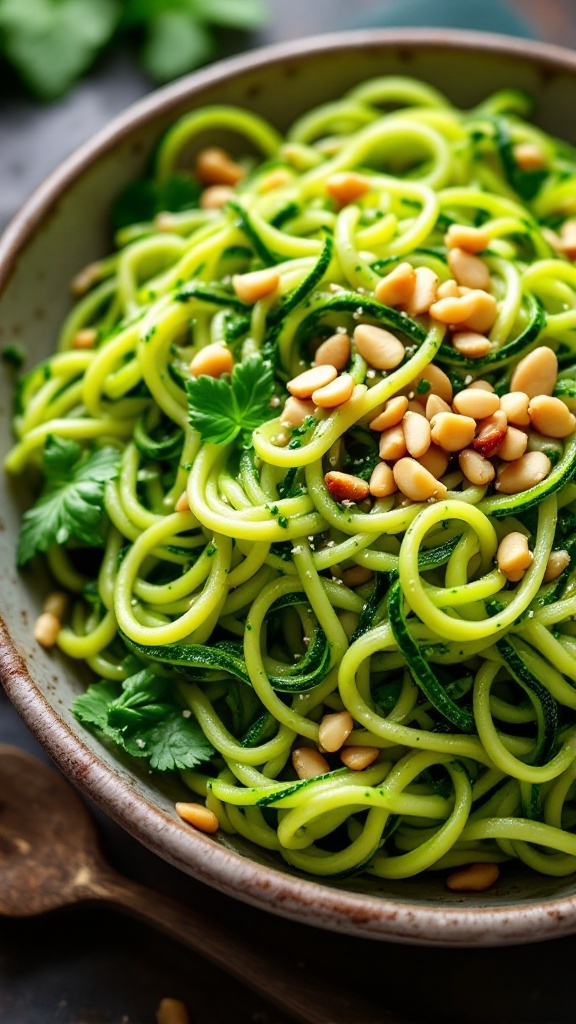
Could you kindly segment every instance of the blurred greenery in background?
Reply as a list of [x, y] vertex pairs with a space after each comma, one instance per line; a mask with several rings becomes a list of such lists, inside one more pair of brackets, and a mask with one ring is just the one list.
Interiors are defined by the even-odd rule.
[[64, 94], [93, 63], [104, 48], [119, 40], [137, 47], [141, 64], [154, 82], [166, 82], [209, 61], [217, 52], [215, 29], [253, 30], [265, 23], [268, 15], [267, 0], [0, 0], [0, 77], [3, 63], [9, 63], [31, 92], [41, 99], [52, 100]]

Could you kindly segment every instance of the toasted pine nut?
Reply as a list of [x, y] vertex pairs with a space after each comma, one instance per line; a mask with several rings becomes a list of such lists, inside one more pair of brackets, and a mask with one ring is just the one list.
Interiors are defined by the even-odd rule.
[[462, 330], [469, 330], [481, 334], [490, 329], [495, 321], [497, 313], [497, 303], [493, 296], [481, 289], [471, 289], [457, 298], [445, 298], [434, 303], [430, 309], [430, 316], [442, 323], [459, 325]]
[[71, 291], [74, 296], [79, 297], [83, 295], [91, 289], [102, 277], [102, 266], [100, 262], [95, 261], [85, 266], [71, 281]]
[[247, 304], [252, 304], [276, 291], [280, 283], [280, 274], [273, 266], [243, 274], [233, 275], [232, 280], [233, 289], [240, 300]]
[[456, 298], [460, 297], [460, 290], [457, 282], [453, 279], [448, 279], [447, 281], [443, 282], [438, 286], [436, 296], [437, 300], [448, 298]]
[[432, 304], [429, 310], [431, 316], [440, 322], [447, 324], [458, 324], [463, 322], [469, 314], [470, 310], [470, 303], [465, 295], [450, 296], [439, 299]]
[[411, 412], [416, 414], [420, 416], [425, 416], [425, 409], [422, 403], [414, 399], [411, 399], [408, 404], [407, 412]]
[[523, 534], [514, 531], [506, 535], [500, 543], [497, 552], [497, 566], [510, 582], [517, 582], [522, 578], [533, 561], [533, 553], [529, 550], [527, 538]]
[[340, 375], [330, 383], [314, 391], [312, 395], [312, 400], [317, 407], [324, 408], [334, 408], [348, 401], [352, 394], [355, 384], [353, 379], [350, 374], [345, 373]]
[[354, 340], [357, 350], [370, 366], [382, 370], [391, 370], [401, 363], [405, 355], [405, 350], [402, 342], [387, 330], [367, 324], [359, 324], [354, 331]]
[[[426, 406], [428, 398], [431, 394], [437, 395], [447, 403], [451, 403], [453, 396], [453, 389], [450, 379], [444, 371], [433, 363], [429, 363], [410, 383], [409, 387], [414, 393], [416, 399]], [[420, 391], [418, 386], [422, 381], [428, 383], [431, 387], [425, 391]]]
[[342, 580], [346, 586], [352, 589], [362, 586], [369, 582], [373, 577], [372, 571], [366, 567], [361, 565], [356, 565], [345, 570], [342, 574]]
[[547, 167], [547, 160], [543, 151], [536, 143], [528, 142], [517, 143], [513, 147], [513, 155], [516, 162], [522, 170], [539, 170]]
[[88, 350], [94, 348], [98, 339], [98, 333], [96, 329], [92, 328], [84, 328], [77, 331], [74, 335], [72, 341], [72, 348], [76, 350]]
[[320, 344], [314, 355], [314, 365], [332, 365], [339, 371], [344, 370], [349, 361], [351, 345], [350, 336], [346, 333], [337, 333], [332, 335]]
[[558, 398], [551, 396], [540, 394], [530, 400], [528, 409], [532, 426], [539, 432], [547, 436], [557, 438], [565, 438], [576, 430], [576, 419], [563, 402]]
[[528, 437], [525, 432], [515, 427], [509, 425], [504, 439], [498, 450], [498, 456], [505, 461], [513, 461], [518, 459], [525, 453], [528, 441]]
[[469, 482], [475, 486], [486, 486], [495, 477], [495, 470], [493, 464], [487, 459], [472, 449], [468, 448], [460, 452], [459, 457], [459, 464], [463, 474]]
[[340, 757], [345, 766], [351, 770], [360, 771], [365, 769], [376, 760], [379, 754], [379, 749], [374, 747], [364, 747], [360, 746], [356, 747], [351, 746], [349, 747], [343, 747], [340, 752]]
[[494, 885], [498, 879], [500, 871], [497, 864], [485, 862], [471, 864], [451, 873], [446, 880], [446, 885], [450, 890], [460, 892], [482, 892]]
[[367, 481], [353, 475], [337, 471], [331, 471], [326, 474], [324, 478], [326, 486], [330, 494], [337, 502], [341, 502], [345, 501], [355, 503], [363, 500], [369, 495], [369, 485]]
[[352, 203], [370, 190], [370, 182], [366, 177], [356, 172], [350, 171], [343, 171], [334, 174], [327, 178], [325, 183], [326, 191], [336, 202], [341, 207]]
[[576, 259], [576, 219], [572, 218], [563, 223], [558, 241], [559, 243], [558, 248], [568, 259], [572, 260]]
[[194, 170], [196, 178], [204, 185], [235, 185], [245, 176], [245, 172], [241, 165], [234, 161], [228, 152], [218, 147], [209, 147], [201, 150], [197, 157]]
[[217, 817], [214, 812], [202, 804], [190, 802], [176, 802], [175, 807], [176, 811], [180, 818], [192, 825], [200, 831], [211, 834], [215, 833], [219, 827], [219, 822]]
[[291, 394], [300, 399], [306, 399], [311, 398], [312, 394], [319, 389], [324, 387], [332, 382], [338, 375], [336, 368], [332, 365], [328, 364], [324, 364], [310, 368], [303, 372], [287, 383], [287, 389]]
[[195, 354], [190, 364], [190, 371], [193, 376], [198, 377], [202, 375], [218, 378], [223, 374], [232, 372], [234, 365], [234, 359], [231, 351], [223, 342], [216, 342], [208, 345]]
[[352, 731], [354, 725], [353, 718], [347, 710], [332, 714], [328, 714], [324, 716], [320, 724], [319, 731], [319, 742], [322, 748], [328, 752], [334, 752], [340, 749]]
[[394, 426], [401, 421], [408, 407], [408, 399], [406, 396], [398, 395], [386, 401], [384, 409], [377, 417], [370, 422], [370, 429], [377, 431], [382, 431], [390, 427]]
[[449, 459], [447, 452], [432, 443], [425, 453], [417, 459], [418, 463], [422, 466], [438, 480], [446, 473]]
[[488, 248], [490, 242], [490, 238], [488, 234], [484, 229], [466, 225], [456, 224], [452, 224], [448, 229], [444, 240], [448, 248], [459, 248], [471, 253], [477, 253]]
[[375, 298], [385, 305], [392, 307], [406, 305], [411, 298], [416, 282], [416, 275], [414, 269], [410, 263], [402, 262], [378, 282], [375, 289]]
[[308, 747], [302, 747], [293, 750], [291, 758], [293, 767], [296, 773], [300, 779], [306, 779], [313, 778], [327, 773], [331, 770], [328, 762], [318, 750]]
[[508, 428], [506, 417], [500, 408], [492, 415], [478, 422], [478, 433], [472, 444], [472, 448], [486, 458], [490, 458], [498, 452], [505, 439]]
[[402, 421], [407, 452], [415, 458], [418, 458], [424, 454], [430, 446], [431, 440], [431, 431], [430, 424], [420, 409], [420, 414], [408, 411], [405, 415]]
[[550, 582], [558, 578], [570, 562], [570, 556], [567, 550], [561, 548], [560, 550], [552, 551], [548, 560], [543, 579], [545, 583]]
[[413, 317], [427, 313], [434, 302], [436, 298], [437, 288], [439, 281], [438, 276], [428, 267], [423, 266], [415, 269], [415, 281], [414, 288], [406, 307], [406, 311], [410, 317]]
[[427, 400], [425, 410], [427, 419], [430, 420], [439, 412], [452, 412], [450, 405], [436, 394], [430, 394]]
[[206, 210], [217, 210], [222, 208], [235, 194], [233, 189], [228, 185], [213, 184], [207, 187], [202, 191], [200, 198], [200, 208]]
[[53, 591], [46, 598], [43, 605], [43, 612], [52, 614], [61, 621], [65, 614], [69, 599], [66, 593], [58, 591]]
[[438, 500], [446, 496], [447, 488], [418, 462], [411, 458], [401, 458], [394, 466], [393, 471], [396, 482], [400, 491], [407, 497], [414, 501], [426, 501], [433, 498]]
[[397, 487], [392, 470], [385, 462], [381, 462], [375, 466], [371, 475], [369, 483], [370, 494], [377, 498], [381, 498], [386, 497], [396, 492]]
[[268, 173], [258, 184], [258, 192], [264, 194], [284, 186], [294, 179], [294, 175], [286, 168], [276, 168]]
[[505, 494], [513, 494], [522, 492], [534, 486], [547, 477], [551, 469], [551, 463], [547, 456], [541, 451], [529, 451], [513, 462], [507, 464], [499, 474], [495, 485], [495, 489]]
[[490, 283], [490, 274], [487, 266], [479, 257], [456, 246], [448, 251], [448, 264], [451, 272], [458, 285], [476, 289], [488, 290]]
[[45, 611], [36, 620], [34, 627], [34, 638], [40, 645], [47, 649], [53, 647], [56, 642], [61, 626], [60, 620], [52, 611]]
[[156, 1012], [156, 1018], [157, 1024], [190, 1024], [190, 1019], [187, 1010], [183, 1003], [179, 1000], [163, 997]]
[[473, 418], [453, 413], [438, 413], [430, 420], [432, 441], [447, 451], [458, 451], [469, 446], [473, 440], [476, 429], [476, 423]]
[[500, 408], [506, 415], [508, 422], [516, 426], [529, 426], [531, 421], [528, 410], [529, 400], [528, 395], [521, 391], [512, 391], [501, 396], [500, 403]]
[[175, 505], [174, 511], [180, 513], [189, 512], [190, 510], [189, 502], [187, 492], [186, 490], [182, 492]]
[[403, 426], [402, 422], [382, 432], [379, 444], [379, 453], [381, 458], [390, 461], [394, 461], [402, 457], [407, 452]]
[[482, 388], [466, 388], [458, 393], [454, 398], [453, 403], [454, 411], [477, 419], [483, 419], [494, 414], [499, 409], [500, 403], [499, 397], [493, 392], [486, 391]]
[[510, 384], [510, 392], [520, 391], [526, 393], [530, 399], [540, 395], [552, 396], [556, 384], [558, 371], [558, 362], [555, 352], [547, 346], [539, 346], [533, 350], [519, 362], [513, 373]]
[[483, 358], [491, 349], [491, 342], [487, 337], [474, 331], [459, 330], [452, 333], [450, 339], [453, 347], [462, 355], [467, 358], [476, 359]]
[[282, 426], [293, 428], [301, 425], [308, 416], [314, 415], [315, 409], [313, 402], [302, 400], [291, 395], [286, 401], [280, 419]]
[[466, 387], [469, 389], [480, 389], [487, 392], [493, 393], [495, 389], [491, 383], [486, 380], [478, 379], [472, 382]]

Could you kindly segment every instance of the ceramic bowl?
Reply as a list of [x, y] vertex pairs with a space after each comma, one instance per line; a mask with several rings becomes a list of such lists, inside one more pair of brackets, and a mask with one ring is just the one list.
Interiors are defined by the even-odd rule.
[[[27, 350], [29, 366], [52, 351], [57, 328], [69, 306], [69, 280], [79, 268], [110, 250], [107, 213], [120, 188], [139, 176], [160, 134], [174, 119], [191, 108], [217, 102], [242, 104], [271, 119], [280, 130], [311, 106], [334, 98], [364, 79], [383, 74], [408, 74], [432, 83], [465, 108], [501, 86], [525, 88], [537, 98], [537, 122], [549, 131], [564, 137], [571, 126], [570, 112], [576, 109], [576, 54], [550, 46], [490, 35], [426, 30], [368, 31], [312, 39], [252, 52], [187, 77], [134, 105], [63, 164], [31, 198], [6, 233], [0, 246], [0, 347], [15, 340]], [[85, 684], [80, 667], [53, 651], [47, 653], [32, 640], [32, 626], [49, 585], [44, 578], [15, 570], [15, 542], [21, 514], [31, 497], [25, 480], [14, 478], [0, 487], [0, 573], [3, 581], [0, 602], [0, 670], [6, 690], [25, 721], [66, 775], [131, 833], [168, 862], [225, 893], [269, 911], [306, 923], [359, 936], [415, 943], [496, 945], [554, 938], [576, 931], [576, 881], [535, 876], [520, 868], [508, 868], [496, 889], [480, 895], [449, 894], [437, 875], [393, 883], [360, 878], [325, 883], [295, 874], [278, 859], [236, 837], [209, 837], [193, 831], [175, 816], [172, 796], [126, 766], [80, 726], [69, 711], [72, 700]], [[12, 384], [5, 373], [0, 398], [1, 455], [11, 446]]]

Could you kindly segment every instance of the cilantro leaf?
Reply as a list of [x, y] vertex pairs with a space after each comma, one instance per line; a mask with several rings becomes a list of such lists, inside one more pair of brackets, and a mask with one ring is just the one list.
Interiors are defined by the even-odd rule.
[[118, 450], [111, 447], [99, 448], [90, 453], [83, 451], [81, 445], [71, 440], [51, 436], [47, 439], [43, 462], [45, 481], [44, 489], [33, 507], [24, 513], [17, 547], [17, 565], [22, 567], [38, 552], [46, 552], [53, 544], [64, 545], [71, 537], [83, 546], [100, 547], [103, 543], [106, 514], [104, 504], [104, 490], [106, 482], [117, 477], [120, 455]]
[[274, 380], [272, 366], [257, 354], [242, 362], [235, 365], [231, 377], [227, 375], [217, 378], [202, 375], [187, 382], [189, 421], [207, 443], [227, 444], [233, 442], [242, 434], [245, 443], [249, 443], [252, 432], [264, 422], [276, 415], [270, 404], [273, 392]]
[[85, 725], [92, 725], [103, 731], [110, 733], [108, 725], [108, 706], [118, 697], [119, 689], [118, 683], [107, 681], [90, 685], [85, 693], [75, 699], [72, 705], [72, 710], [76, 717]]

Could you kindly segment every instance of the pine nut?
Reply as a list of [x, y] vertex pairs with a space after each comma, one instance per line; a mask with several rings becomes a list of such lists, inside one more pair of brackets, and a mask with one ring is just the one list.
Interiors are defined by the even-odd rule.
[[416, 284], [416, 275], [413, 267], [407, 262], [403, 262], [379, 281], [375, 289], [375, 298], [381, 303], [390, 307], [403, 306], [409, 302]]
[[293, 767], [297, 775], [301, 779], [310, 779], [327, 773], [331, 770], [328, 762], [318, 750], [308, 747], [302, 747], [293, 750], [291, 758]]
[[458, 324], [464, 321], [470, 313], [470, 303], [466, 295], [442, 297], [431, 305], [429, 312], [432, 317], [440, 322], [447, 324]]
[[370, 366], [382, 370], [389, 370], [398, 366], [402, 361], [405, 355], [405, 350], [402, 342], [387, 330], [367, 324], [359, 324], [354, 331], [354, 340], [357, 350]]
[[[417, 400], [425, 406], [431, 393], [437, 395], [449, 404], [453, 398], [453, 389], [450, 379], [442, 369], [431, 362], [427, 367], [416, 376], [410, 383], [409, 388], [413, 391]], [[419, 384], [423, 381], [429, 383], [430, 387], [427, 391], [419, 392]]]
[[473, 331], [460, 330], [452, 333], [450, 340], [453, 348], [466, 358], [477, 359], [482, 358], [490, 352], [492, 346], [490, 340], [485, 336]]
[[185, 1006], [180, 1000], [169, 998], [163, 998], [160, 1003], [156, 1013], [156, 1018], [157, 1024], [190, 1024], [190, 1019]]
[[460, 297], [460, 290], [457, 282], [453, 279], [448, 279], [447, 281], [443, 282], [438, 286], [436, 296], [437, 300], [448, 298], [456, 298]]
[[467, 389], [480, 389], [487, 392], [493, 393], [494, 389], [493, 385], [487, 380], [478, 379], [467, 385]]
[[366, 177], [356, 172], [350, 171], [342, 171], [334, 174], [327, 178], [325, 184], [326, 190], [330, 196], [341, 207], [349, 204], [360, 198], [370, 190], [370, 182]]
[[498, 410], [491, 416], [478, 422], [478, 433], [472, 444], [472, 448], [486, 458], [490, 458], [498, 452], [505, 439], [508, 428], [506, 417], [502, 410]]
[[333, 365], [327, 364], [313, 367], [303, 372], [287, 383], [287, 389], [294, 396], [300, 399], [309, 399], [315, 391], [331, 383], [338, 375], [336, 368]]
[[320, 723], [319, 732], [319, 742], [322, 748], [328, 752], [334, 752], [340, 749], [352, 731], [354, 724], [352, 717], [348, 711], [344, 711], [332, 714], [325, 715]]
[[452, 224], [448, 229], [444, 240], [448, 248], [459, 248], [471, 253], [477, 253], [488, 248], [490, 241], [489, 235], [484, 229], [466, 225], [456, 224]]
[[350, 399], [355, 386], [353, 378], [350, 374], [340, 374], [334, 381], [316, 390], [312, 394], [312, 400], [317, 407], [324, 408], [333, 408], [342, 404]]
[[214, 812], [205, 806], [199, 803], [177, 802], [175, 806], [176, 811], [180, 818], [190, 824], [195, 828], [200, 831], [211, 834], [215, 833], [219, 827], [219, 822], [217, 817]]
[[431, 440], [431, 430], [429, 421], [423, 415], [412, 412], [407, 412], [402, 421], [407, 452], [415, 458], [418, 458], [424, 454], [430, 446]]
[[495, 478], [495, 470], [493, 464], [487, 459], [472, 449], [468, 448], [460, 452], [459, 457], [459, 463], [461, 471], [469, 482], [475, 486], [486, 486]]
[[380, 458], [390, 461], [394, 461], [406, 454], [406, 444], [402, 422], [382, 432], [379, 444], [379, 450]]
[[228, 152], [218, 147], [209, 147], [201, 151], [198, 155], [194, 169], [195, 177], [204, 185], [235, 185], [245, 176], [245, 172], [241, 165], [234, 161]]
[[411, 412], [420, 416], [425, 417], [425, 409], [419, 401], [413, 399], [408, 402], [407, 412]]
[[541, 451], [529, 451], [513, 462], [507, 464], [499, 474], [495, 486], [496, 490], [506, 494], [513, 494], [520, 493], [534, 486], [547, 477], [551, 469], [550, 459]]
[[315, 414], [315, 407], [313, 402], [302, 400], [291, 395], [286, 401], [280, 419], [281, 425], [286, 427], [293, 428], [301, 425], [307, 417]]
[[547, 162], [545, 154], [537, 144], [530, 142], [517, 143], [513, 147], [513, 155], [516, 162], [522, 170], [540, 170], [547, 167]]
[[547, 436], [557, 438], [563, 438], [573, 433], [576, 427], [576, 419], [563, 402], [558, 398], [541, 394], [529, 400], [529, 413], [532, 426], [539, 432]]
[[379, 749], [374, 747], [350, 747], [341, 748], [340, 755], [341, 760], [349, 770], [360, 771], [365, 769], [376, 760], [379, 754]]
[[426, 314], [430, 309], [431, 305], [435, 302], [439, 278], [430, 268], [423, 266], [415, 269], [415, 281], [414, 288], [406, 307], [406, 311], [410, 317]]
[[326, 474], [324, 478], [326, 486], [331, 496], [338, 502], [350, 502], [355, 503], [363, 500], [369, 495], [369, 485], [367, 481], [353, 475], [337, 471], [331, 471]]
[[441, 412], [452, 412], [450, 405], [436, 394], [430, 394], [427, 401], [425, 410], [427, 419], [430, 420], [436, 415]]
[[499, 869], [497, 864], [485, 862], [481, 862], [469, 865], [450, 874], [446, 880], [446, 885], [450, 890], [460, 892], [482, 892], [494, 885], [499, 877]]
[[294, 177], [292, 173], [286, 168], [276, 168], [270, 172], [259, 182], [258, 191], [261, 195], [267, 193], [288, 184]]
[[60, 620], [53, 612], [47, 611], [41, 614], [36, 620], [34, 627], [34, 638], [40, 645], [47, 649], [53, 647], [56, 642], [61, 626]]
[[446, 451], [458, 451], [469, 446], [473, 440], [476, 429], [476, 423], [473, 418], [453, 413], [438, 413], [430, 420], [432, 441]]
[[371, 570], [364, 566], [356, 565], [346, 570], [342, 574], [342, 580], [345, 585], [352, 589], [365, 585], [373, 578], [373, 574]]
[[43, 605], [43, 612], [53, 614], [57, 619], [62, 620], [66, 611], [69, 599], [66, 593], [58, 591], [52, 591], [47, 597]]
[[512, 391], [501, 396], [500, 403], [500, 408], [506, 415], [508, 422], [516, 426], [529, 426], [531, 421], [528, 410], [529, 400], [528, 395], [521, 391]]
[[497, 316], [497, 303], [493, 296], [481, 289], [471, 289], [463, 294], [458, 298], [447, 298], [439, 300], [432, 305], [429, 312], [432, 317], [442, 323], [459, 325], [462, 330], [467, 329], [476, 333], [482, 334], [491, 328]]
[[445, 497], [447, 491], [446, 487], [418, 462], [411, 458], [402, 458], [394, 464], [393, 472], [398, 488], [405, 496], [413, 501], [426, 501], [433, 498], [437, 500]]
[[98, 339], [98, 332], [93, 328], [84, 328], [79, 330], [74, 334], [72, 342], [72, 348], [76, 350], [88, 350], [94, 348]]
[[174, 507], [174, 512], [185, 513], [191, 510], [190, 509], [187, 492], [185, 489], [182, 493], [178, 499]]
[[382, 431], [394, 426], [401, 421], [408, 407], [408, 398], [401, 395], [397, 395], [386, 402], [384, 409], [377, 417], [370, 422], [369, 426], [371, 430], [378, 431]]
[[370, 494], [377, 498], [381, 498], [386, 497], [396, 492], [397, 487], [392, 470], [385, 462], [381, 462], [375, 466], [370, 478], [369, 485]]
[[468, 388], [461, 391], [454, 397], [453, 404], [454, 411], [466, 416], [469, 416], [475, 419], [483, 419], [494, 414], [499, 409], [500, 403], [499, 397], [493, 392], [486, 391], [482, 388]]
[[510, 387], [511, 392], [524, 392], [530, 399], [540, 395], [552, 396], [556, 384], [558, 371], [558, 362], [555, 352], [547, 346], [539, 346], [522, 359], [516, 367], [511, 378]]
[[450, 249], [448, 253], [448, 264], [453, 277], [459, 285], [475, 289], [487, 290], [490, 285], [490, 275], [487, 265], [478, 257], [458, 247]]
[[222, 209], [227, 202], [234, 196], [234, 189], [227, 185], [214, 184], [209, 186], [202, 191], [200, 198], [200, 208], [204, 210], [217, 210]]
[[331, 336], [321, 343], [316, 352], [314, 358], [314, 365], [332, 365], [339, 371], [343, 370], [348, 364], [350, 358], [351, 342], [348, 333], [336, 333]]
[[239, 275], [233, 275], [232, 280], [233, 289], [240, 300], [247, 304], [252, 304], [276, 291], [280, 283], [280, 274], [275, 268], [271, 267]]
[[576, 219], [571, 218], [562, 224], [559, 240], [559, 251], [565, 255], [568, 259], [572, 260], [576, 259]]
[[190, 371], [193, 376], [198, 377], [202, 375], [218, 378], [223, 374], [232, 372], [234, 365], [234, 361], [232, 353], [228, 347], [224, 343], [216, 342], [206, 346], [197, 353], [193, 358], [190, 364]]
[[514, 461], [518, 459], [525, 453], [528, 441], [528, 437], [525, 432], [515, 427], [509, 425], [504, 439], [498, 450], [498, 454], [499, 458], [505, 461]]
[[102, 273], [102, 268], [100, 262], [96, 261], [85, 266], [72, 280], [71, 285], [72, 294], [78, 298], [85, 294], [101, 279]]
[[505, 536], [499, 544], [496, 557], [498, 567], [510, 582], [517, 582], [522, 579], [526, 571], [533, 562], [533, 553], [529, 550], [527, 538], [523, 534], [514, 531]]
[[447, 453], [436, 445], [431, 444], [427, 451], [421, 456], [417, 460], [432, 476], [439, 480], [446, 472], [448, 466], [449, 458]]
[[552, 551], [549, 557], [543, 579], [545, 583], [550, 582], [558, 578], [564, 570], [570, 563], [570, 556], [567, 550], [561, 548], [560, 550]]

